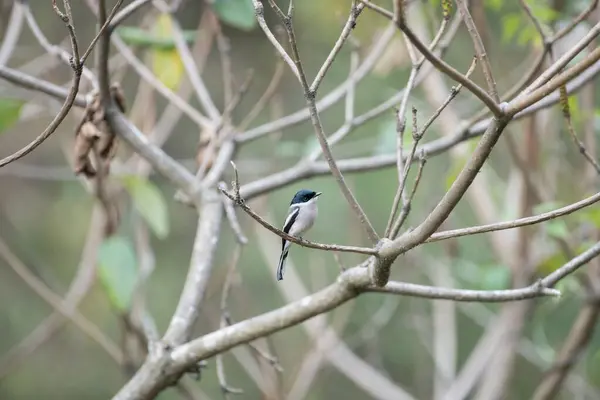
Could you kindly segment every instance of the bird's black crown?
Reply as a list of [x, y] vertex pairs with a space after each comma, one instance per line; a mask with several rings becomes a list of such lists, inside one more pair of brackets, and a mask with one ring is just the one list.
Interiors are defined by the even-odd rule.
[[294, 196], [290, 204], [294, 204], [303, 203], [310, 201], [312, 199], [321, 195], [321, 192], [316, 192], [311, 190], [305, 189], [300, 189]]

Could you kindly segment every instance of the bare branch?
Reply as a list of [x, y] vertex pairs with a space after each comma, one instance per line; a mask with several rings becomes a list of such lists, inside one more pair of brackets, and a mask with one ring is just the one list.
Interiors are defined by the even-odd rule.
[[212, 269], [215, 265], [213, 260], [221, 227], [223, 208], [219, 195], [214, 190], [207, 190], [203, 195], [199, 207], [199, 215], [197, 231], [194, 243], [188, 275], [176, 310], [171, 319], [163, 340], [173, 346], [183, 343], [190, 338], [194, 324], [198, 315], [199, 306], [204, 297]]
[[141, 8], [143, 6], [151, 2], [151, 0], [134, 0], [121, 10], [111, 21], [108, 28], [111, 32], [118, 26], [126, 19]]
[[535, 400], [547, 400], [555, 398], [560, 392], [560, 388], [568, 376], [569, 373], [581, 358], [582, 353], [589, 344], [592, 339], [598, 320], [600, 313], [600, 303], [596, 302], [587, 303], [581, 308], [561, 349], [554, 363], [546, 373], [532, 397]]
[[157, 91], [178, 108], [200, 127], [210, 129], [211, 125], [211, 121], [207, 117], [203, 115], [196, 109], [162, 83], [143, 62], [138, 59], [128, 46], [119, 38], [115, 36], [112, 36], [112, 41], [115, 46], [142, 78], [153, 86]]
[[[582, 60], [573, 66], [546, 83], [540, 86], [535, 90], [529, 92], [529, 94], [520, 96], [509, 103], [505, 110], [508, 115], [512, 115], [539, 101], [561, 86], [567, 83], [596, 63], [600, 58], [600, 48], [593, 51]], [[600, 34], [600, 22], [598, 31]], [[533, 83], [530, 87], [534, 86]]]
[[278, 88], [285, 69], [283, 61], [277, 60], [274, 73], [273, 72], [272, 78], [264, 92], [249, 112], [239, 124], [237, 129], [243, 130], [247, 128], [259, 114], [260, 114], [276, 92]]
[[300, 80], [299, 72], [293, 60], [281, 45], [266, 23], [264, 16], [264, 7], [262, 3], [258, 0], [252, 0], [253, 5], [255, 10], [256, 17], [259, 25], [269, 40], [273, 45], [276, 49], [279, 54], [286, 63], [290, 68], [298, 80]]
[[[64, 297], [65, 311], [73, 312], [89, 291], [94, 281], [96, 268], [97, 252], [103, 238], [105, 218], [99, 205], [93, 209], [88, 232], [77, 271]], [[6, 353], [0, 361], [0, 381], [13, 368], [24, 361], [24, 359], [33, 353], [41, 346], [56, 334], [67, 321], [58, 310], [46, 318], [14, 347]]]
[[[352, 1], [349, 17], [341, 32], [340, 36], [333, 47], [324, 63], [322, 65], [315, 78], [310, 86], [310, 92], [315, 93], [318, 91], [319, 86], [343, 45], [350, 35], [357, 21], [358, 17], [364, 8], [364, 4], [359, 4], [357, 5], [355, 1]], [[289, 1], [291, 5], [293, 0]]]
[[[0, 77], [15, 85], [28, 89], [44, 93], [56, 99], [64, 101], [70, 96], [70, 90], [19, 71], [11, 68], [0, 65]], [[88, 103], [84, 95], [77, 94], [73, 103], [74, 106], [81, 107], [86, 107]]]
[[[365, 58], [362, 63], [357, 69], [351, 80], [347, 80], [316, 102], [317, 109], [323, 112], [335, 104], [344, 97], [349, 89], [353, 84], [357, 84], [366, 77], [383, 53], [390, 42], [396, 30], [392, 23], [386, 29], [369, 54]], [[250, 130], [238, 136], [237, 141], [241, 143], [257, 139], [266, 134], [273, 132], [301, 123], [310, 119], [310, 111], [308, 107], [294, 113]]]
[[517, 98], [530, 95], [531, 93], [545, 84], [556, 75], [576, 56], [600, 34], [600, 21], [573, 47], [561, 57], [522, 92]]
[[457, 5], [474, 45], [475, 51], [480, 62], [488, 88], [488, 92], [495, 102], [499, 104], [500, 100], [497, 90], [490, 63], [482, 40], [471, 16], [469, 12], [466, 0], [456, 0]]
[[536, 224], [570, 214], [584, 208], [594, 204], [600, 201], [600, 193], [596, 194], [578, 202], [549, 212], [540, 214], [536, 216], [521, 218], [516, 220], [498, 223], [466, 228], [445, 231], [432, 234], [426, 242], [434, 242], [447, 239], [470, 235], [507, 229], [511, 229]]
[[[439, 70], [464, 86], [483, 102], [492, 112], [496, 116], [503, 116], [503, 111], [499, 106], [496, 101], [481, 88], [463, 75], [436, 55], [430, 50], [425, 45], [407, 25], [405, 20], [402, 18], [398, 20], [394, 20], [397, 26], [406, 36], [415, 47], [420, 51], [423, 56]], [[360, 0], [368, 6], [370, 3], [366, 0]], [[389, 16], [389, 14], [385, 14], [384, 15]]]
[[489, 156], [500, 135], [509, 121], [505, 119], [498, 120], [494, 118], [481, 139], [471, 157], [449, 189], [434, 209], [418, 227], [394, 240], [384, 243], [380, 249], [379, 257], [372, 270], [374, 283], [378, 286], [384, 286], [389, 278], [391, 264], [396, 257], [423, 242], [443, 223], [460, 200]]
[[111, 22], [114, 18], [123, 1], [124, 0], [118, 0], [111, 11], [111, 12], [102, 25], [81, 58], [80, 61], [81, 64], [84, 64], [99, 39], [104, 33], [108, 29]]
[[122, 364], [122, 355], [120, 351], [106, 336], [99, 328], [80, 313], [73, 309], [51, 290], [37, 277], [32, 273], [29, 270], [10, 249], [3, 239], [0, 239], [0, 255], [19, 277], [38, 295], [64, 317], [70, 320], [87, 335], [101, 346], [118, 364]]
[[592, 157], [581, 140], [578, 138], [574, 128], [571, 116], [570, 108], [565, 85], [559, 87], [561, 99], [561, 105], [562, 113], [566, 121], [567, 129], [572, 140], [574, 144], [578, 149], [581, 154], [589, 163], [595, 169], [598, 174], [600, 174], [600, 166], [596, 160]]
[[[413, 126], [412, 130], [413, 144], [409, 153], [407, 160], [403, 163], [401, 152], [398, 153], [399, 160], [398, 162], [399, 166], [403, 164], [403, 171], [398, 170], [399, 176], [399, 183], [393, 202], [391, 211], [386, 229], [385, 237], [390, 238], [392, 237], [394, 219], [401, 199], [402, 199], [404, 205], [408, 203], [408, 199], [405, 194], [405, 190], [408, 174], [412, 166], [412, 164], [418, 144], [422, 137], [419, 133], [417, 125], [417, 109], [413, 107], [412, 111], [413, 117]], [[402, 135], [398, 135], [399, 144], [397, 146], [401, 148]], [[403, 132], [405, 127], [400, 127]]]
[[522, 300], [542, 296], [560, 296], [560, 291], [553, 289], [544, 287], [539, 284], [535, 284], [523, 289], [494, 290], [484, 291], [444, 288], [425, 286], [407, 283], [390, 281], [382, 288], [369, 288], [368, 291], [407, 295], [432, 299], [450, 300], [462, 302], [505, 302]]
[[557, 284], [560, 280], [573, 273], [578, 269], [600, 254], [600, 242], [599, 242], [565, 264], [540, 281], [539, 282], [542, 286], [551, 288]]
[[4, 33], [2, 42], [0, 45], [0, 67], [6, 65], [9, 60], [18, 41], [22, 31], [24, 16], [22, 7], [17, 3], [15, 3], [12, 8], [11, 14], [8, 20], [8, 26]]
[[[70, 60], [73, 71], [73, 76], [69, 93], [59, 112], [43, 132], [33, 141], [23, 148], [9, 156], [0, 160], [0, 168], [25, 156], [42, 144], [50, 135], [52, 135], [67, 115], [75, 101], [76, 96], [78, 92], [82, 71], [82, 66], [79, 60], [79, 55], [78, 44], [70, 13], [70, 8], [67, 9], [67, 14], [58, 11], [54, 0], [53, 4], [57, 14], [66, 25], [71, 40], [72, 54]], [[27, 8], [27, 15], [32, 19], [29, 9]]]
[[[238, 244], [233, 254], [233, 258], [229, 265], [222, 291], [221, 302], [221, 315], [220, 328], [222, 329], [228, 325], [227, 316], [228, 312], [227, 307], [228, 298], [230, 291], [234, 274], [242, 252], [242, 247]], [[244, 394], [243, 390], [231, 387], [227, 384], [224, 367], [223, 359], [223, 355], [219, 354], [216, 358], [218, 380], [225, 399], [228, 399], [228, 394]]]
[[[184, 37], [180, 26], [176, 19], [170, 16], [172, 33], [174, 41], [189, 79], [196, 93], [199, 102], [210, 119], [215, 122], [221, 118], [221, 114], [216, 107], [199, 73], [198, 68]], [[154, 4], [162, 13], [169, 13], [168, 5], [163, 1], [155, 1]]]

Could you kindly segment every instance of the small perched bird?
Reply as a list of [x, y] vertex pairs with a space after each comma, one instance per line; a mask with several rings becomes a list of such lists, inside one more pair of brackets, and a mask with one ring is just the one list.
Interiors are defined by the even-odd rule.
[[[292, 236], [300, 237], [313, 226], [318, 213], [317, 199], [323, 193], [305, 189], [300, 189], [294, 196], [290, 204], [288, 215], [284, 224], [283, 231]], [[291, 243], [282, 237], [282, 250], [277, 270], [277, 281], [282, 280], [284, 271], [285, 263]]]

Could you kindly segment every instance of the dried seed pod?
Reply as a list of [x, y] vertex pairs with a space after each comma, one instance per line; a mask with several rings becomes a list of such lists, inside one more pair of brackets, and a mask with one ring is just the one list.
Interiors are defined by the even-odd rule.
[[76, 137], [74, 148], [74, 159], [75, 157], [74, 165], [75, 173], [79, 174], [83, 173], [88, 178], [92, 177], [96, 175], [96, 171], [91, 162], [89, 155], [94, 145], [101, 135], [97, 128], [91, 122], [86, 122], [82, 124]]
[[[110, 128], [105, 119], [105, 111], [100, 100], [99, 93], [93, 92], [91, 101], [86, 108], [85, 113], [81, 121], [76, 130], [76, 137], [74, 147], [74, 169], [76, 174], [83, 174], [89, 178], [95, 176], [97, 172], [96, 168], [101, 167], [104, 173], [108, 173], [111, 160], [115, 157], [117, 146], [117, 139], [115, 134]], [[114, 83], [110, 88], [110, 93], [117, 106], [121, 112], [125, 112], [125, 100], [123, 92], [119, 84]], [[94, 147], [97, 151], [98, 158], [96, 167], [95, 169], [91, 159], [92, 150]]]

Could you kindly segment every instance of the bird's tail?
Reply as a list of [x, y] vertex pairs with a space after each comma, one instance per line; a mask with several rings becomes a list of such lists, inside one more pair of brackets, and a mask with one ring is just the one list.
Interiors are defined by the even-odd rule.
[[283, 280], [283, 276], [285, 268], [285, 262], [287, 258], [289, 249], [285, 247], [281, 254], [277, 270], [277, 280], [279, 281]]

